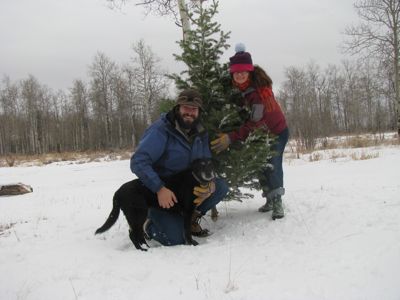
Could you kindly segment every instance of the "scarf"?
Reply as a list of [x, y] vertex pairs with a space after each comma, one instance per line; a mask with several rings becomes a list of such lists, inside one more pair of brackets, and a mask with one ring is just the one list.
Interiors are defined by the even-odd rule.
[[250, 81], [250, 76], [247, 81], [241, 84], [238, 83], [233, 80], [232, 81], [234, 86], [238, 88], [240, 91], [244, 91], [249, 87], [251, 82]]

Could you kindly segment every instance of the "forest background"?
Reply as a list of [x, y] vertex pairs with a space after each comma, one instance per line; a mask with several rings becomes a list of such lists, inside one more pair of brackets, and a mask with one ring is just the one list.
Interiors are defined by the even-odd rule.
[[[18, 155], [39, 155], [49, 153], [57, 153], [111, 151], [132, 151], [146, 127], [158, 118], [163, 102], [174, 98], [176, 91], [158, 56], [143, 38], [132, 44], [133, 57], [122, 63], [118, 63], [99, 49], [87, 69], [88, 80], [75, 79], [68, 90], [54, 89], [39, 81], [33, 73], [20, 80], [13, 80], [4, 73], [0, 85], [0, 155], [7, 158], [8, 165], [12, 165]], [[319, 139], [335, 135], [367, 133], [380, 133], [399, 130], [399, 5], [398, 1], [385, 0], [380, 2], [372, 1], [354, 1], [354, 9], [358, 16], [358, 24], [349, 24], [343, 33], [345, 41], [337, 47], [345, 53], [352, 54], [351, 59], [345, 59], [338, 65], [332, 64], [322, 67], [314, 60], [304, 66], [284, 66], [284, 78], [275, 92], [278, 100], [285, 111], [291, 131], [292, 138], [297, 141], [298, 149], [309, 150], [314, 149]], [[150, 12], [166, 14], [178, 23], [183, 20], [178, 4], [193, 5], [197, 2], [167, 1], [149, 1], [143, 6]], [[132, 4], [127, 1], [107, 1], [112, 5], [121, 9]], [[168, 7], [173, 2], [174, 7]]]

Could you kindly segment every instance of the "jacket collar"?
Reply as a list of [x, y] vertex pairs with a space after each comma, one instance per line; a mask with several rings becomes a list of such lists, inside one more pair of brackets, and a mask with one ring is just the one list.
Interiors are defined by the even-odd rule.
[[250, 86], [248, 87], [247, 88], [247, 89], [241, 92], [243, 98], [244, 97], [245, 97], [249, 94], [257, 90], [253, 87], [251, 86]]

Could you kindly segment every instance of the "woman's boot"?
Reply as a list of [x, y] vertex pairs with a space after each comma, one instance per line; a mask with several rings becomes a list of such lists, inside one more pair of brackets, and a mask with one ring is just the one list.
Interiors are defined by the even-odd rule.
[[273, 200], [273, 207], [272, 218], [273, 220], [283, 218], [284, 216], [284, 212], [283, 208], [281, 195], [277, 195]]

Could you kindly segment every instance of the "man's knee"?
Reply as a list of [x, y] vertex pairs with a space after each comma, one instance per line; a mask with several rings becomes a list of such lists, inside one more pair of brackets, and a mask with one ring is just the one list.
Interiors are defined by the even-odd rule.
[[224, 179], [220, 178], [216, 178], [215, 182], [216, 186], [216, 190], [215, 192], [219, 195], [221, 199], [218, 200], [220, 200], [228, 193], [229, 189], [228, 185]]
[[150, 208], [149, 211], [148, 217], [153, 223], [150, 229], [152, 237], [153, 238], [162, 244], [166, 246], [180, 245], [185, 243], [183, 232], [183, 219], [180, 215], [176, 214], [170, 212], [155, 208]]

